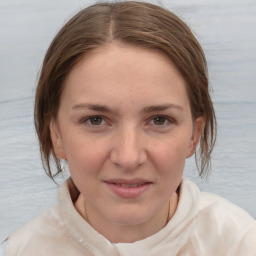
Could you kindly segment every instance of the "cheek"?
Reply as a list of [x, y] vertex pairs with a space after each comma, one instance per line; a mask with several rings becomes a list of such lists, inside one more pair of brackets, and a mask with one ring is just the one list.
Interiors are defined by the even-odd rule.
[[98, 142], [86, 139], [80, 139], [82, 138], [74, 139], [67, 141], [65, 146], [65, 150], [67, 157], [67, 163], [68, 161], [70, 171], [72, 176], [76, 175], [83, 176], [95, 175], [100, 168], [104, 163], [107, 156], [107, 150], [106, 145]]
[[71, 176], [75, 184], [78, 189], [82, 194], [87, 195], [93, 198], [97, 193], [98, 183], [97, 183], [100, 177], [100, 174], [106, 158], [106, 155], [102, 148], [97, 144], [92, 144], [88, 143], [84, 144], [79, 143], [75, 147], [74, 143], [69, 149], [67, 156], [67, 160]]
[[152, 160], [157, 169], [164, 175], [168, 176], [169, 175], [180, 175], [183, 171], [186, 158], [189, 147], [189, 144], [187, 139], [176, 137], [176, 138], [172, 138], [161, 143], [155, 144], [155, 145], [152, 149]]
[[158, 188], [157, 195], [163, 198], [169, 198], [177, 189], [181, 182], [184, 168], [185, 160], [186, 159], [183, 151], [181, 147], [177, 145], [169, 144], [171, 143], [167, 143], [156, 148], [154, 154], [154, 159], [152, 156], [152, 161], [157, 174], [159, 187]]

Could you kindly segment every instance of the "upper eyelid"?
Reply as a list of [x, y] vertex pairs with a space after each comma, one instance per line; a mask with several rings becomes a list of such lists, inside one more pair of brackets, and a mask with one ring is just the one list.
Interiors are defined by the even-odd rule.
[[83, 120], [87, 120], [91, 118], [98, 117], [102, 118], [102, 119], [106, 120], [107, 118], [102, 115], [90, 115], [86, 116], [80, 119]]
[[104, 117], [100, 115], [90, 115], [92, 116], [83, 117], [81, 120], [81, 122], [85, 122], [91, 119], [91, 118], [98, 117], [102, 118], [105, 122], [107, 122], [105, 117]]
[[164, 115], [155, 115], [152, 117], [148, 118], [149, 121], [155, 119], [153, 118], [161, 117], [173, 122], [175, 121], [175, 119], [171, 117]]
[[[90, 116], [83, 117], [80, 122], [84, 122], [90, 119], [91, 118], [96, 117], [100, 117], [107, 123], [114, 123], [111, 120], [103, 115], [88, 115]], [[158, 114], [160, 115], [155, 115], [148, 118], [146, 120], [147, 123], [151, 121], [155, 118], [160, 117], [162, 117], [169, 121], [174, 123], [175, 122], [176, 122], [175, 118], [169, 116]]]
[[[81, 119], [80, 123], [82, 124], [86, 122], [88, 127], [97, 128], [99, 129], [105, 127], [106, 129], [107, 125], [109, 127], [113, 126], [113, 121], [109, 118], [103, 115], [89, 115]], [[98, 125], [91, 124], [87, 122], [90, 118], [94, 118], [92, 117], [98, 117], [102, 118], [103, 123], [102, 123]]]
[[[166, 116], [160, 115], [156, 115], [156, 116], [149, 118], [147, 122], [146, 121], [146, 126], [148, 126], [153, 127], [159, 129], [165, 129], [170, 126], [176, 123], [176, 121], [172, 118]], [[161, 117], [165, 118], [164, 123], [165, 124], [158, 124], [160, 125], [153, 123], [154, 118], [156, 118], [157, 117]]]

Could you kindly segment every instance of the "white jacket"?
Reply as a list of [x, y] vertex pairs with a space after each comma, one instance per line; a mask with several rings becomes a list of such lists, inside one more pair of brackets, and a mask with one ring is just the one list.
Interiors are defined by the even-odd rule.
[[58, 203], [50, 209], [39, 216], [14, 233], [8, 240], [6, 254], [8, 256], [99, 256], [166, 256], [178, 255], [201, 256], [256, 256], [256, 221], [243, 210], [220, 197], [209, 193], [200, 192], [197, 186], [187, 179], [183, 179], [181, 185], [178, 207], [172, 218], [164, 228], [155, 234], [145, 239], [132, 243], [125, 243], [113, 244], [91, 227], [79, 214], [74, 207], [73, 203], [77, 198], [79, 193], [69, 179], [60, 187], [58, 197]]

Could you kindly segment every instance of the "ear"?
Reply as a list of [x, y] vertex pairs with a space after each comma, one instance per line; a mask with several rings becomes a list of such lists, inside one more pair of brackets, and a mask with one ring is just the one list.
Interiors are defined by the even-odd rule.
[[202, 117], [198, 117], [195, 121], [193, 129], [193, 133], [192, 135], [190, 144], [189, 149], [187, 154], [187, 158], [191, 157], [195, 152], [200, 139], [202, 125], [203, 123], [203, 117], [201, 116]]
[[56, 120], [51, 120], [50, 126], [50, 130], [51, 138], [54, 150], [55, 155], [60, 158], [62, 159], [66, 159], [66, 155], [64, 150], [62, 138], [60, 134], [58, 125]]

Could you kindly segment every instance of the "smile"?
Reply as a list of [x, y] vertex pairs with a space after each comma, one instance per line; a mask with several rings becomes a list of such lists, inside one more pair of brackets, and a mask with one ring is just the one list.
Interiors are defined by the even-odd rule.
[[110, 181], [106, 181], [105, 183], [112, 193], [114, 193], [116, 196], [127, 199], [136, 198], [142, 195], [145, 191], [149, 189], [149, 188], [152, 184], [152, 182], [150, 182], [142, 180], [138, 181], [134, 180], [133, 181], [119, 180], [108, 180]]
[[120, 184], [116, 183], [115, 185], [128, 188], [137, 187], [142, 185], [146, 183], [132, 184]]

